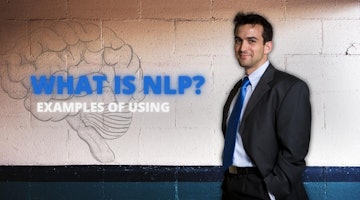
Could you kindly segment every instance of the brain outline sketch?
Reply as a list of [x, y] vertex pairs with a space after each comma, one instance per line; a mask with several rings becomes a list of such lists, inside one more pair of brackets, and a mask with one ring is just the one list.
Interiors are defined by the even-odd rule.
[[[13, 48], [0, 56], [0, 70], [1, 86], [11, 99], [23, 100], [25, 109], [29, 111], [35, 118], [41, 121], [58, 121], [65, 120], [73, 130], [77, 132], [80, 138], [88, 144], [90, 151], [96, 160], [102, 163], [114, 161], [115, 155], [107, 144], [105, 140], [117, 139], [127, 132], [132, 120], [132, 113], [126, 108], [120, 112], [109, 112], [107, 108], [102, 112], [82, 112], [68, 113], [36, 112], [36, 102], [102, 102], [106, 105], [113, 102], [141, 102], [144, 98], [142, 83], [143, 76], [140, 59], [135, 53], [131, 46], [118, 37], [114, 31], [106, 27], [102, 27], [92, 23], [83, 24], [75, 21], [63, 21], [38, 26], [28, 34], [17, 41]], [[35, 95], [30, 85], [30, 75], [61, 75], [65, 78], [69, 76], [78, 77], [84, 75], [104, 75], [108, 78], [103, 85], [103, 95], [67, 94]], [[116, 74], [124, 74], [136, 76], [137, 80], [136, 92], [131, 95], [115, 95], [113, 87], [114, 78]]]

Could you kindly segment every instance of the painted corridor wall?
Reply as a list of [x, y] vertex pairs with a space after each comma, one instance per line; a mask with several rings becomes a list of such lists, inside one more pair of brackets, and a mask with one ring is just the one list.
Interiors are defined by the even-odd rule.
[[[307, 160], [308, 166], [331, 167], [360, 167], [360, 139], [359, 115], [360, 83], [360, 0], [313, 0], [270, 0], [266, 1], [204, 0], [165, 1], [159, 0], [102, 0], [38, 0], [1, 0], [0, 5], [0, 162], [1, 166], [127, 165], [156, 166], [220, 166], [224, 138], [220, 130], [222, 107], [233, 84], [244, 74], [233, 55], [233, 17], [238, 11], [257, 12], [267, 17], [274, 27], [274, 49], [270, 56], [271, 63], [279, 69], [298, 75], [310, 85], [313, 116], [311, 144]], [[108, 76], [101, 95], [76, 95], [68, 94], [34, 95], [31, 83], [31, 75], [54, 75], [77, 78], [82, 75], [100, 75]], [[128, 107], [120, 112], [87, 113], [83, 112], [41, 112], [37, 110], [38, 102], [65, 103], [103, 102], [107, 105], [111, 103], [138, 103], [163, 107], [151, 112], [130, 111]], [[144, 94], [143, 80], [145, 76], [168, 76], [170, 80], [169, 87], [174, 89], [176, 94]], [[113, 85], [116, 75], [136, 77], [135, 89], [130, 95], [116, 94]], [[190, 87], [180, 94], [176, 82], [180, 76], [194, 77], [199, 75], [205, 78], [205, 82], [197, 88], [195, 79]], [[196, 89], [200, 89], [202, 94], [196, 94]]]

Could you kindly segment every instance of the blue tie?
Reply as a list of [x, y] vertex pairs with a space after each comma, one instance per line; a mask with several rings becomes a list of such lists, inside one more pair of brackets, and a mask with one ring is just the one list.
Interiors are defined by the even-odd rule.
[[243, 80], [240, 93], [237, 100], [236, 101], [231, 114], [228, 120], [228, 124], [225, 137], [225, 142], [223, 154], [223, 169], [227, 170], [232, 164], [233, 162], [233, 156], [237, 132], [240, 119], [240, 116], [244, 100], [246, 93], [246, 89], [250, 82], [247, 76]]

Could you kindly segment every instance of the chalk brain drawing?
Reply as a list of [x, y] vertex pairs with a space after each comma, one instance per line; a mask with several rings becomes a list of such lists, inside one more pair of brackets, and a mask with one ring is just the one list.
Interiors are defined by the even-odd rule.
[[[95, 159], [102, 163], [114, 161], [115, 155], [105, 140], [117, 139], [127, 132], [132, 120], [132, 114], [128, 109], [128, 103], [142, 101], [144, 97], [141, 84], [143, 77], [140, 60], [133, 50], [131, 46], [118, 37], [113, 30], [90, 23], [86, 24], [70, 21], [64, 21], [38, 26], [27, 35], [19, 39], [11, 50], [0, 56], [0, 76], [2, 89], [13, 99], [23, 100], [25, 108], [38, 120], [55, 122], [64, 120], [78, 133], [79, 137], [87, 143], [91, 152]], [[67, 77], [78, 77], [82, 75], [97, 75], [105, 75], [107, 79], [103, 86], [103, 94], [99, 95], [69, 94], [59, 94], [55, 92], [50, 95], [35, 95], [30, 84], [30, 75], [44, 75], [49, 76], [53, 75]], [[119, 112], [109, 112], [106, 108], [101, 112], [85, 112], [81, 111], [75, 112], [37, 112], [36, 107], [37, 102], [95, 102], [102, 102], [107, 105], [114, 102], [126, 102], [125, 108]], [[136, 91], [131, 95], [115, 95], [113, 88], [114, 76], [124, 74], [136, 76], [137, 80]]]

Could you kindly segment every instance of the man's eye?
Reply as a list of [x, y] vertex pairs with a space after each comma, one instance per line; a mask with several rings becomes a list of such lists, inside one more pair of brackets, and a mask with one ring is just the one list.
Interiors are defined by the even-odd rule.
[[237, 44], [241, 44], [242, 43], [241, 39], [237, 38], [235, 38], [235, 43]]
[[252, 44], [256, 43], [256, 41], [254, 40], [249, 40], [249, 43]]

